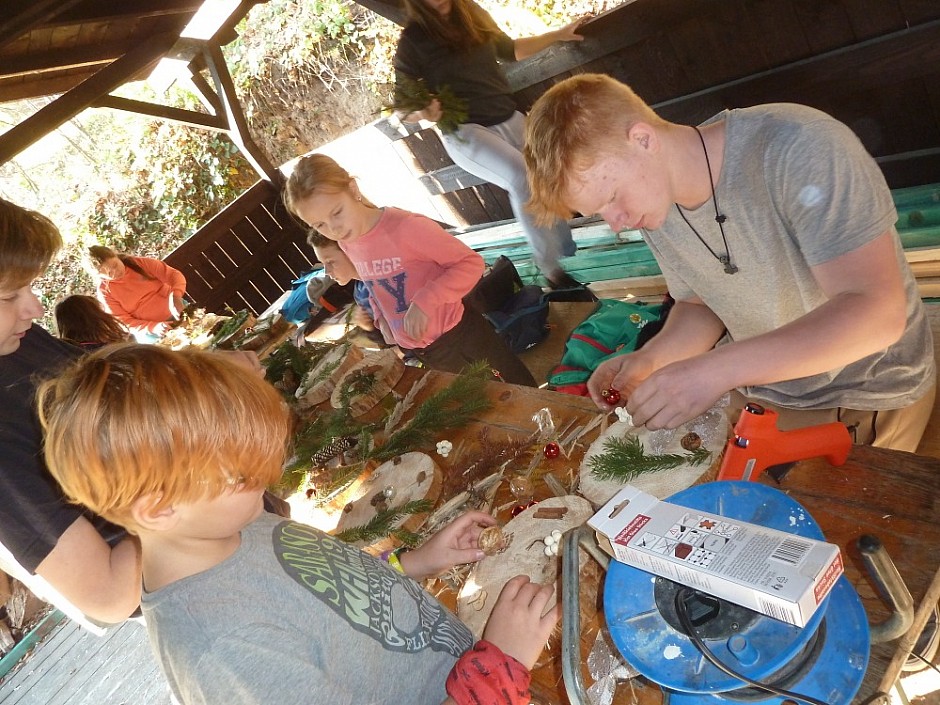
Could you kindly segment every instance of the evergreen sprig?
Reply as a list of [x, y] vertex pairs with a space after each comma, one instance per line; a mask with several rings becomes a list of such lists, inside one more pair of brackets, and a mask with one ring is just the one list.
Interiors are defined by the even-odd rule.
[[376, 385], [377, 382], [375, 369], [365, 368], [354, 372], [342, 380], [339, 397], [340, 401], [340, 409], [348, 411], [354, 398], [360, 396], [369, 394]]
[[635, 434], [624, 438], [608, 438], [604, 444], [604, 452], [590, 458], [588, 465], [592, 473], [599, 478], [605, 480], [615, 479], [629, 481], [642, 474], [675, 468], [685, 464], [693, 466], [701, 465], [711, 456], [711, 452], [703, 447], [685, 454], [647, 454], [639, 438]]
[[442, 85], [437, 92], [432, 92], [423, 78], [415, 79], [400, 75], [396, 82], [393, 109], [409, 113], [422, 110], [428, 106], [435, 97], [440, 103], [442, 113], [437, 125], [441, 131], [446, 134], [454, 132], [464, 123], [468, 121], [468, 111], [467, 102], [459, 97], [446, 85]]
[[491, 407], [485, 393], [485, 385], [491, 374], [489, 365], [484, 362], [478, 362], [465, 368], [448, 387], [437, 392], [420, 405], [412, 419], [400, 429], [392, 434], [385, 444], [376, 449], [372, 457], [382, 462], [417, 448], [427, 443], [442, 430], [463, 426], [476, 414]]
[[[378, 512], [367, 524], [350, 528], [336, 534], [337, 538], [347, 543], [372, 543], [377, 540], [388, 536], [394, 532], [394, 524], [400, 519], [405, 516], [429, 512], [432, 507], [432, 502], [425, 499], [407, 502], [403, 505], [389, 508]], [[412, 532], [401, 532], [404, 537]]]
[[343, 491], [351, 485], [362, 473], [365, 463], [360, 461], [351, 465], [336, 467], [329, 476], [329, 480], [325, 482], [316, 483], [314, 488], [316, 492], [316, 499], [315, 504], [323, 504], [328, 502], [339, 493]]
[[265, 370], [265, 378], [281, 390], [287, 400], [291, 402], [297, 401], [294, 395], [296, 388], [307, 374], [334, 346], [333, 344], [317, 343], [309, 343], [299, 348], [290, 341], [285, 341], [261, 362]]
[[348, 409], [335, 410], [317, 415], [312, 421], [300, 427], [292, 439], [293, 460], [286, 466], [281, 485], [301, 489], [306, 480], [306, 473], [310, 470], [312, 463], [311, 458], [325, 449], [336, 438], [359, 437], [358, 450], [360, 459], [366, 459], [371, 445], [371, 435], [374, 430], [373, 426], [365, 426], [353, 420]]

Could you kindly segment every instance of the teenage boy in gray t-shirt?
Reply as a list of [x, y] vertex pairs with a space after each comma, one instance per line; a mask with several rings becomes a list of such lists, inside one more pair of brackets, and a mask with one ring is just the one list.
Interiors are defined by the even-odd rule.
[[778, 411], [781, 429], [839, 420], [854, 429], [856, 442], [915, 451], [934, 404], [936, 374], [929, 323], [894, 226], [897, 217], [889, 190], [876, 163], [848, 127], [816, 109], [792, 104], [771, 104], [723, 112], [698, 127], [671, 123], [661, 118], [627, 86], [608, 76], [584, 73], [557, 84], [538, 100], [529, 115], [526, 154], [533, 194], [531, 205], [544, 216], [599, 213], [614, 230], [641, 229], [677, 302], [661, 332], [637, 352], [613, 358], [599, 367], [588, 383], [592, 397], [605, 410], [604, 390], [618, 389], [635, 424], [651, 429], [675, 428], [706, 410], [729, 390], [737, 407], [748, 397]]

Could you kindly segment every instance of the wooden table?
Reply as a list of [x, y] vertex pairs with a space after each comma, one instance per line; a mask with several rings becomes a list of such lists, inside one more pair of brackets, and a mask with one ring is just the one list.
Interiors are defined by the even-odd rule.
[[[879, 691], [888, 691], [899, 676], [901, 667], [940, 596], [940, 501], [937, 489], [940, 478], [940, 460], [908, 453], [856, 446], [843, 467], [832, 467], [822, 458], [798, 463], [778, 484], [764, 474], [758, 481], [780, 488], [802, 504], [818, 522], [829, 541], [838, 544], [844, 553], [846, 575], [858, 592], [871, 622], [881, 622], [889, 613], [865, 573], [855, 542], [861, 534], [873, 534], [880, 538], [914, 598], [915, 612], [914, 624], [904, 638], [872, 647], [870, 663], [857, 703]], [[470, 424], [448, 436], [456, 444], [462, 440], [471, 444], [485, 427], [493, 437], [526, 438], [536, 429], [532, 417], [540, 408], [551, 408], [556, 425], [585, 424], [598, 415], [591, 400], [543, 390], [493, 383], [486, 390], [494, 406]], [[559, 637], [554, 637], [533, 672], [533, 699], [542, 704], [568, 702], [561, 674]], [[603, 616], [597, 608], [597, 595], [605, 573], [591, 560], [581, 576], [582, 655], [585, 662]], [[644, 705], [663, 702], [659, 688], [639, 678], [620, 684], [614, 703], [618, 705]], [[587, 446], [598, 435], [595, 431], [566, 459], [544, 460], [534, 473], [536, 479], [549, 472], [561, 481], [576, 474]], [[427, 396], [451, 382], [451, 374], [419, 371], [409, 368], [396, 390], [405, 393], [419, 374], [432, 375], [421, 396]], [[496, 507], [512, 501], [505, 482], [497, 496]], [[536, 500], [552, 495], [546, 484], [536, 481]], [[442, 598], [453, 606], [453, 596]], [[498, 518], [508, 522], [508, 512]], [[586, 684], [592, 683], [584, 668]]]
[[[828, 540], [840, 546], [845, 559], [845, 574], [858, 592], [871, 622], [881, 622], [889, 611], [876, 593], [864, 569], [855, 541], [861, 534], [873, 534], [882, 541], [914, 599], [915, 613], [913, 625], [904, 636], [892, 642], [872, 646], [869, 666], [857, 702], [877, 692], [887, 692], [899, 678], [901, 669], [940, 596], [940, 496], [936, 490], [940, 481], [940, 460], [903, 452], [855, 445], [846, 464], [840, 467], [832, 467], [825, 460], [817, 459], [798, 463], [778, 486], [807, 508], [822, 528]], [[773, 485], [772, 479], [761, 477], [762, 482]]]

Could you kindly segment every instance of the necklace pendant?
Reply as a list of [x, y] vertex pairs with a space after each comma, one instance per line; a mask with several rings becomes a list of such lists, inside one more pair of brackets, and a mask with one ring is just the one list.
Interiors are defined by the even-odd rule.
[[722, 255], [718, 257], [719, 262], [724, 265], [724, 272], [727, 274], [732, 275], [738, 272], [738, 267], [731, 262], [729, 256], [725, 255]]

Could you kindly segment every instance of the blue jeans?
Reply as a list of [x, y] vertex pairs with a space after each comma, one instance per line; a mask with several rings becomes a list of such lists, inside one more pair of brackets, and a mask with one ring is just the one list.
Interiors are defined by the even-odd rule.
[[568, 222], [558, 219], [549, 227], [539, 227], [524, 207], [530, 196], [523, 154], [525, 117], [517, 111], [505, 122], [489, 127], [468, 123], [461, 125], [456, 132], [442, 136], [443, 143], [448, 154], [455, 163], [469, 173], [505, 189], [508, 193], [512, 209], [532, 250], [535, 264], [549, 280], [562, 272], [559, 262], [559, 257], [575, 255], [576, 249]]

